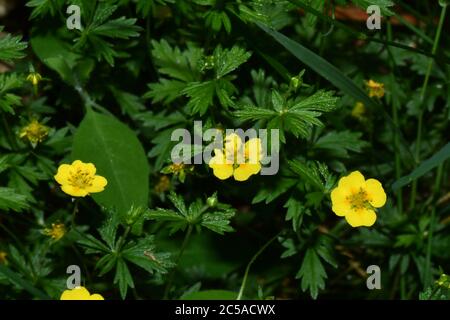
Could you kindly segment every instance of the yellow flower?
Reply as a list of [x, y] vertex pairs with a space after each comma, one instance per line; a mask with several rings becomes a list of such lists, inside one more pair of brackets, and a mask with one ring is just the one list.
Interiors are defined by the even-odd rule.
[[4, 251], [0, 251], [0, 264], [4, 264], [6, 265], [8, 263], [7, 258], [7, 253]]
[[384, 88], [384, 84], [376, 82], [372, 80], [370, 80], [365, 82], [367, 88], [369, 92], [369, 97], [374, 97], [381, 98], [383, 97], [385, 93]]
[[65, 234], [66, 233], [66, 229], [64, 224], [62, 223], [56, 223], [58, 224], [52, 223], [51, 228], [45, 228], [43, 232], [46, 235], [50, 237], [56, 241], [60, 240]]
[[209, 167], [213, 169], [213, 172], [216, 177], [222, 180], [227, 179], [232, 176], [238, 181], [246, 181], [251, 175], [256, 174], [261, 170], [261, 166], [260, 161], [262, 157], [262, 153], [261, 140], [258, 138], [249, 139], [243, 146], [241, 138], [235, 133], [228, 135], [225, 139], [225, 146], [224, 150], [216, 149], [214, 150], [215, 156], [209, 161]]
[[33, 86], [37, 86], [40, 81], [42, 80], [42, 76], [38, 73], [36, 72], [32, 72], [27, 76], [26, 80], [31, 82]]
[[76, 288], [69, 290], [65, 290], [62, 294], [60, 298], [60, 300], [104, 300], [104, 298], [99, 294], [93, 294], [91, 295], [88, 290], [84, 287], [76, 287]]
[[351, 113], [352, 117], [359, 119], [360, 119], [364, 118], [365, 112], [366, 114], [366, 109], [363, 103], [361, 102], [356, 102], [356, 103]]
[[29, 140], [29, 142], [35, 145], [39, 142], [42, 142], [47, 135], [48, 135], [49, 129], [48, 127], [38, 122], [38, 120], [34, 119], [33, 118], [29, 124], [22, 128], [19, 134], [20, 138], [25, 138]]
[[352, 227], [367, 226], [372, 226], [376, 220], [375, 208], [381, 208], [386, 202], [386, 195], [380, 182], [375, 179], [371, 179], [365, 180], [364, 176], [358, 171], [354, 171], [349, 175], [340, 179], [337, 187], [333, 189], [331, 193], [332, 207], [333, 212], [339, 216], [344, 216], [347, 221]]
[[57, 173], [54, 177], [55, 179], [61, 186], [62, 191], [74, 197], [84, 197], [89, 194], [103, 191], [107, 183], [107, 179], [94, 173], [96, 173], [96, 167], [91, 163], [84, 163], [79, 160], [75, 160], [71, 165], [65, 164], [60, 165]]

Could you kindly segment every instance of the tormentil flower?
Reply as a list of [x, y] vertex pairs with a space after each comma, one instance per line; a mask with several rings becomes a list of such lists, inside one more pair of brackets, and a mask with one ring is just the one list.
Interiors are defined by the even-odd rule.
[[51, 228], [45, 228], [43, 231], [44, 234], [50, 237], [54, 240], [57, 241], [59, 240], [65, 235], [66, 231], [65, 225], [62, 223], [52, 223]]
[[256, 174], [261, 170], [262, 148], [260, 138], [254, 138], [249, 140], [243, 145], [241, 138], [237, 134], [233, 133], [225, 137], [225, 146], [224, 150], [214, 149], [215, 155], [209, 162], [209, 167], [213, 169], [214, 175], [221, 180], [225, 180], [232, 176], [238, 181], [246, 181], [251, 175]]
[[37, 120], [33, 119], [30, 123], [21, 129], [19, 134], [20, 138], [26, 138], [31, 144], [35, 145], [39, 142], [42, 142], [47, 136], [49, 131], [48, 127], [42, 124]]
[[89, 194], [103, 191], [107, 183], [107, 179], [102, 176], [96, 175], [96, 167], [91, 163], [84, 163], [79, 160], [75, 160], [71, 165], [65, 164], [60, 165], [57, 173], [54, 177], [55, 179], [61, 186], [62, 191], [74, 197], [84, 197]]
[[0, 251], [0, 264], [4, 264], [6, 265], [8, 263], [7, 258], [7, 253], [4, 251]]
[[364, 176], [358, 171], [354, 171], [349, 175], [340, 179], [337, 187], [333, 189], [331, 193], [332, 207], [333, 212], [339, 216], [344, 216], [346, 220], [352, 227], [371, 226], [375, 223], [376, 217], [375, 208], [381, 208], [386, 202], [386, 195], [380, 182], [375, 179], [371, 179], [365, 180]]
[[82, 287], [77, 287], [73, 289], [69, 290], [65, 290], [62, 294], [60, 298], [60, 300], [104, 300], [103, 296], [99, 294], [93, 294], [91, 295], [88, 290], [84, 287], [80, 286]]
[[366, 81], [365, 84], [369, 92], [369, 97], [373, 97], [382, 98], [384, 95], [385, 94], [384, 85], [383, 83], [379, 83], [372, 80], [368, 80], [370, 81]]

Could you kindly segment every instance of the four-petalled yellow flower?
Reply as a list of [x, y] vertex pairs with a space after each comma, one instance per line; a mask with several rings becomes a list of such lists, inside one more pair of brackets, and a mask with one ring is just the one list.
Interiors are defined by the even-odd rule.
[[62, 223], [52, 223], [51, 228], [45, 228], [43, 231], [44, 234], [50, 237], [54, 240], [57, 241], [59, 240], [65, 235], [66, 231], [65, 225]]
[[61, 186], [62, 191], [74, 197], [84, 197], [89, 194], [103, 191], [107, 183], [107, 179], [102, 176], [96, 175], [96, 167], [91, 163], [84, 163], [79, 160], [75, 160], [71, 165], [65, 164], [60, 165], [57, 173], [54, 177], [55, 179]]
[[30, 121], [30, 123], [21, 129], [19, 134], [20, 138], [26, 138], [31, 144], [35, 145], [39, 142], [42, 142], [47, 136], [49, 132], [49, 128], [38, 121], [39, 120], [34, 119]]
[[60, 300], [104, 300], [103, 296], [99, 294], [90, 294], [88, 290], [84, 287], [76, 287], [76, 288], [69, 290], [65, 290], [62, 294], [60, 298]]
[[375, 209], [384, 206], [386, 202], [386, 195], [380, 182], [375, 179], [371, 179], [365, 180], [364, 176], [358, 171], [351, 172], [351, 174], [340, 179], [337, 187], [333, 189], [331, 193], [332, 207], [333, 212], [339, 216], [344, 216], [346, 220], [352, 227], [371, 226], [375, 223], [377, 217], [376, 216]]
[[227, 179], [232, 176], [238, 181], [246, 181], [251, 175], [256, 174], [261, 170], [260, 160], [262, 159], [262, 151], [261, 140], [258, 138], [253, 138], [249, 140], [244, 144], [238, 134], [233, 133], [225, 137], [225, 146], [224, 150], [218, 149], [214, 149], [215, 156], [209, 161], [209, 167], [212, 168], [215, 176], [222, 180]]
[[375, 81], [371, 80], [367, 81], [366, 80], [365, 84], [367, 88], [369, 93], [369, 97], [373, 97], [382, 98], [384, 95], [385, 94], [384, 85], [383, 83], [379, 83]]

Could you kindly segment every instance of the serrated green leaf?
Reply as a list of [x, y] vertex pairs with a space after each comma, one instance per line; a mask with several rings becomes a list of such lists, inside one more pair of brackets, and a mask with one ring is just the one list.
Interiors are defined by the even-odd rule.
[[309, 290], [312, 298], [316, 299], [320, 290], [325, 288], [325, 280], [327, 277], [325, 270], [319, 257], [314, 249], [308, 248], [306, 251], [300, 270], [295, 277], [301, 279], [301, 287], [302, 291]]

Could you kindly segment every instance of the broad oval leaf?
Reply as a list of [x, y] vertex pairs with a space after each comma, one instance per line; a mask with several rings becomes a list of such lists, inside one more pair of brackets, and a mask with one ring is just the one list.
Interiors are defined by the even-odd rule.
[[76, 132], [74, 139], [72, 154], [72, 159], [92, 163], [96, 166], [98, 174], [103, 176], [108, 180], [108, 184], [103, 192], [92, 194], [93, 199], [100, 205], [123, 212], [128, 211], [132, 205], [147, 207], [149, 187], [148, 179], [149, 175], [149, 168], [146, 155], [142, 146], [134, 132], [125, 125], [113, 117], [100, 114], [89, 110]]

